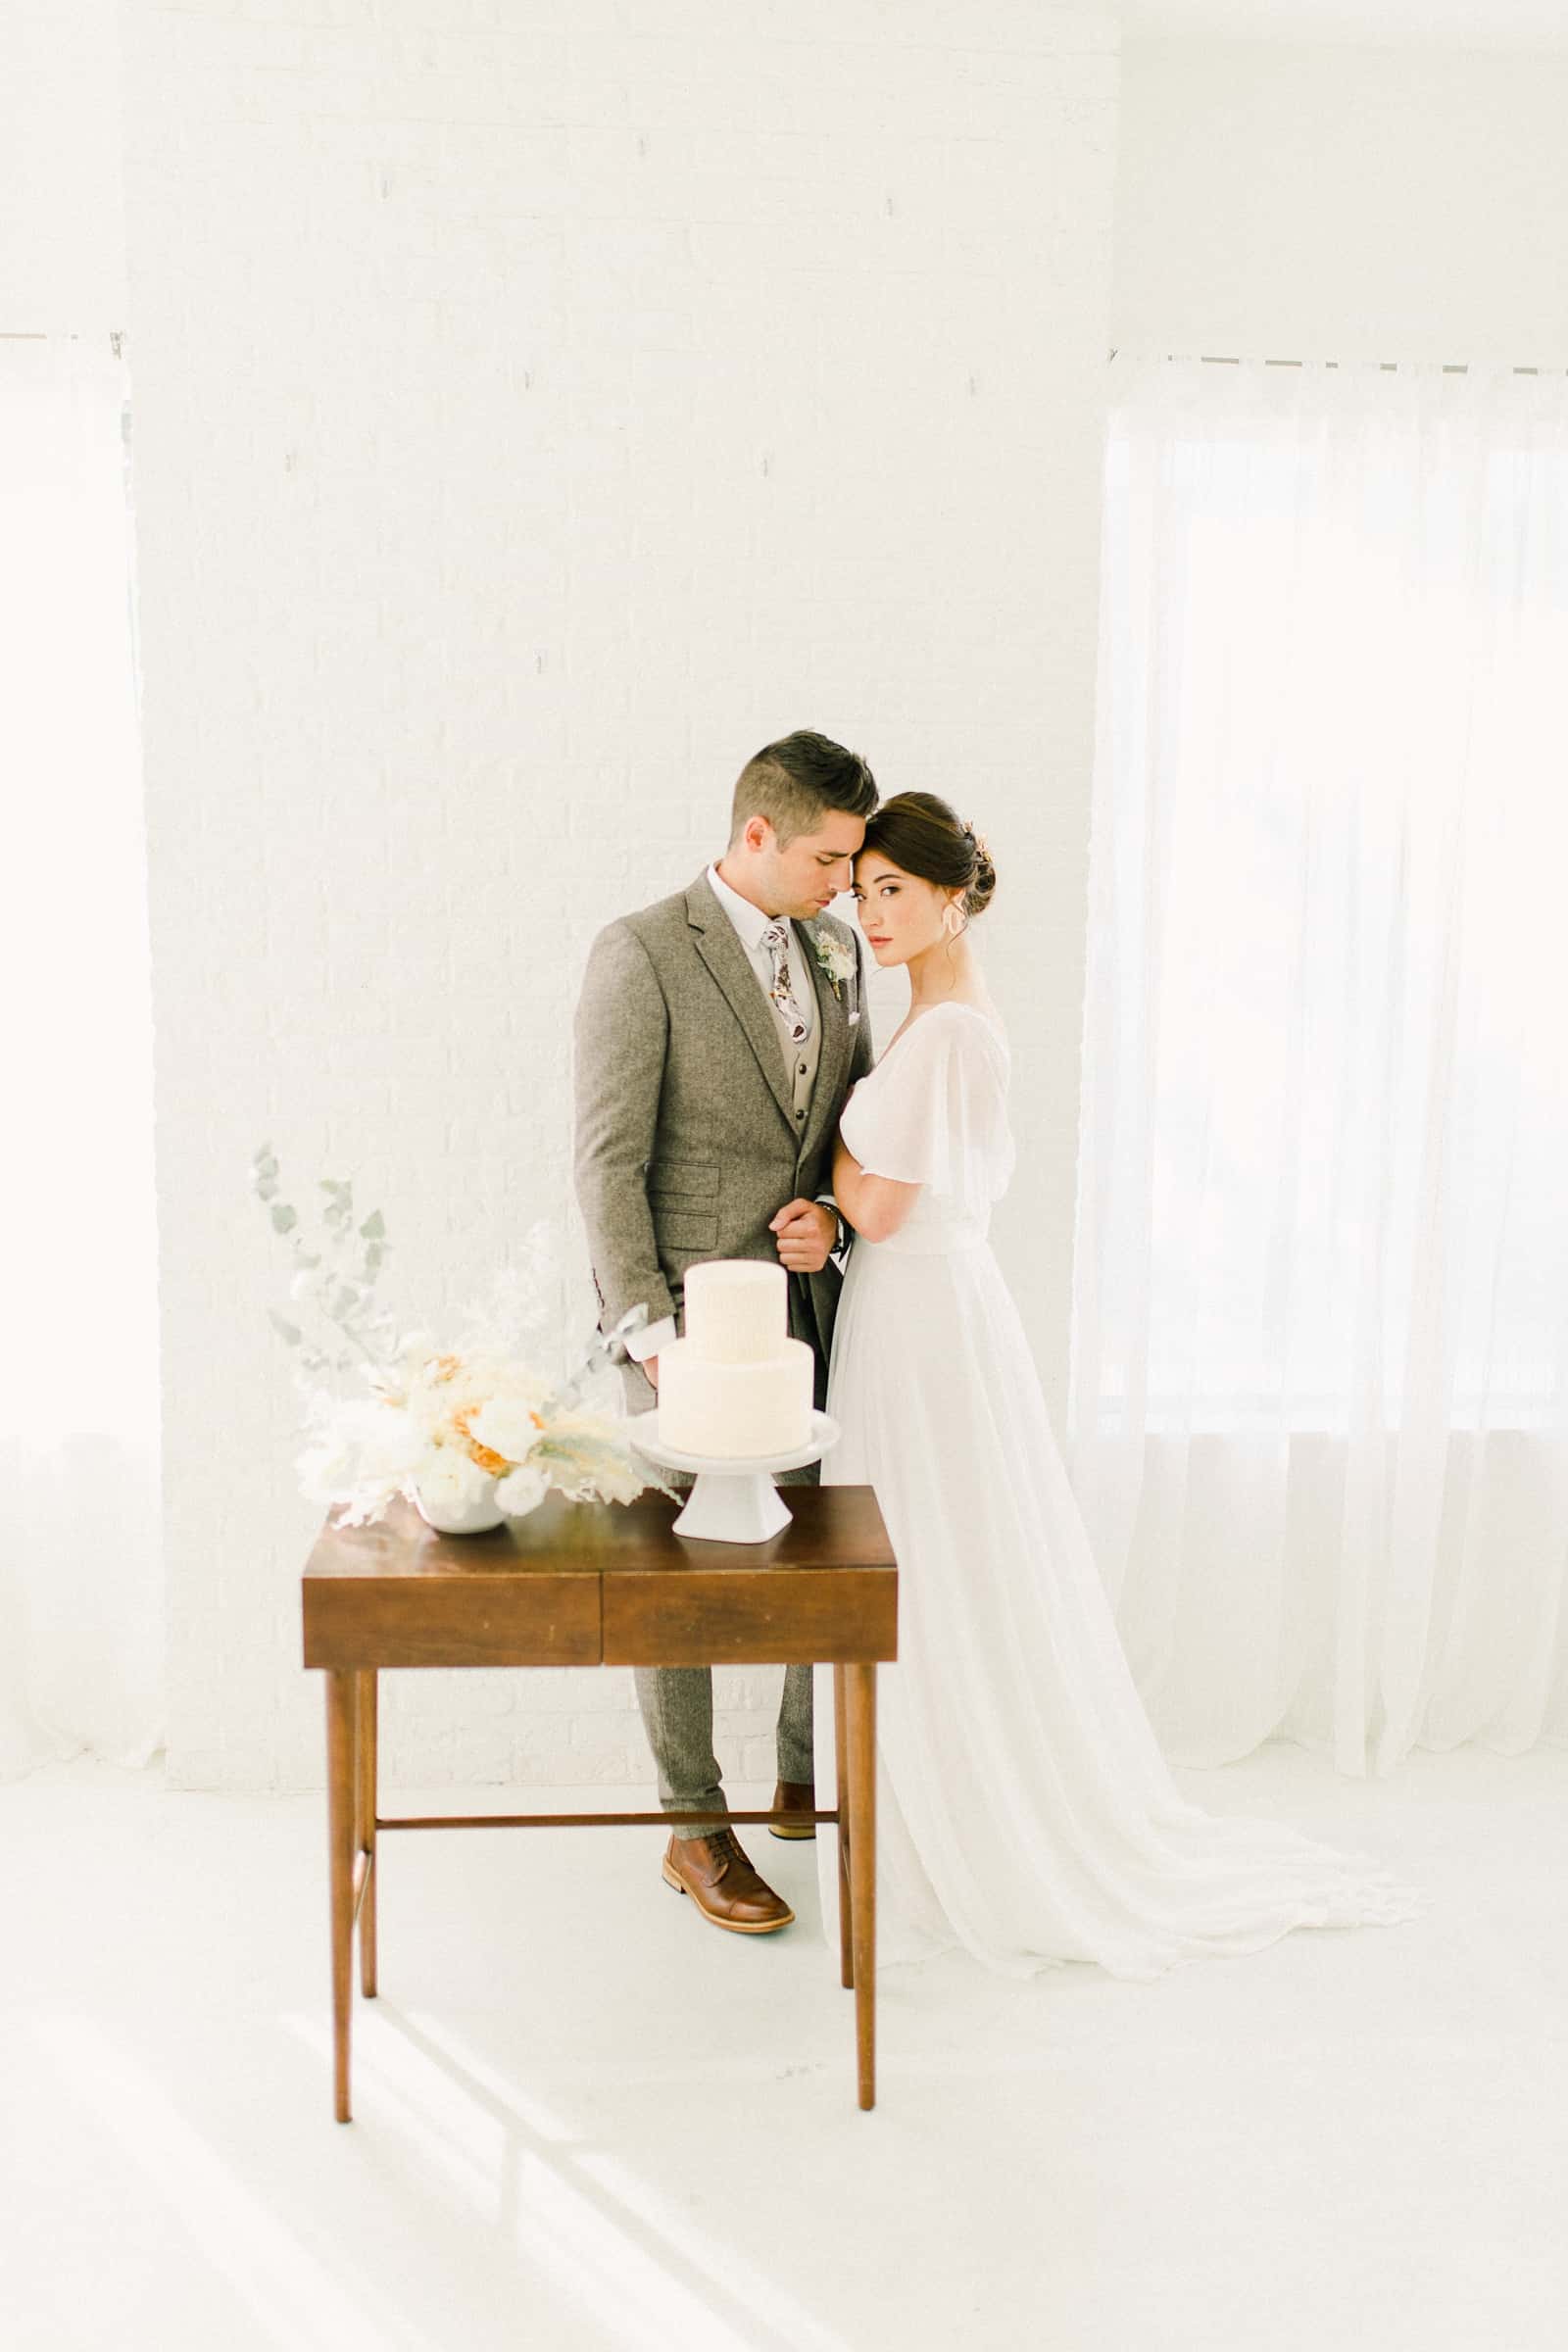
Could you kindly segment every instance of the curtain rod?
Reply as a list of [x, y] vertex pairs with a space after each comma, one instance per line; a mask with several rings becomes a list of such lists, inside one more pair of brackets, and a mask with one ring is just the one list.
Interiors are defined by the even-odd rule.
[[[1247, 363], [1239, 356], [1229, 356], [1198, 354], [1199, 364], [1239, 366]], [[1260, 364], [1266, 367], [1304, 367], [1317, 364], [1298, 359], [1264, 359]], [[1515, 366], [1507, 370], [1517, 374], [1537, 375], [1559, 371], [1533, 366]], [[1470, 363], [1440, 364], [1440, 372], [1470, 372]], [[1373, 364], [1379, 371], [1396, 371], [1401, 365], [1409, 366], [1413, 363], [1382, 362]], [[1343, 364], [1335, 359], [1320, 363], [1326, 368], [1338, 369]], [[1167, 353], [1162, 356], [1167, 359], [1189, 358], [1196, 355]], [[1107, 356], [1112, 360], [1118, 356], [1119, 347], [1111, 347]]]
[[[0, 340], [85, 339], [75, 330], [0, 330]], [[1199, 354], [1199, 364], [1236, 366], [1246, 364], [1241, 356]], [[1283, 359], [1265, 358], [1261, 364], [1266, 367], [1304, 367], [1314, 364], [1300, 359]], [[115, 357], [121, 356], [124, 338], [122, 330], [111, 330], [108, 339]], [[1536, 375], [1557, 371], [1533, 366], [1514, 366], [1507, 371], [1519, 374]], [[1440, 372], [1469, 373], [1470, 363], [1441, 364]], [[1374, 364], [1380, 371], [1396, 371], [1401, 362], [1382, 362]], [[1337, 370], [1343, 363], [1328, 359], [1321, 365]], [[1111, 347], [1107, 355], [1111, 360], [1118, 356], [1119, 347]], [[1166, 360], [1194, 356], [1165, 353]]]
[[[0, 330], [0, 340], [86, 339], [75, 330]], [[1240, 366], [1246, 364], [1241, 356], [1199, 354], [1199, 363], [1204, 365]], [[1267, 367], [1289, 367], [1301, 368], [1314, 364], [1300, 359], [1283, 359], [1265, 358], [1260, 365]], [[122, 357], [124, 338], [123, 330], [110, 330], [108, 340], [114, 356]], [[1535, 366], [1514, 366], [1508, 372], [1527, 375], [1557, 372]], [[1440, 364], [1440, 372], [1469, 373], [1469, 363]], [[1374, 364], [1379, 371], [1396, 372], [1402, 363], [1382, 362]], [[1343, 364], [1335, 359], [1321, 363], [1325, 368], [1338, 369]], [[1107, 357], [1112, 361], [1118, 356], [1119, 347], [1110, 347]], [[1194, 356], [1165, 353], [1167, 360]]]

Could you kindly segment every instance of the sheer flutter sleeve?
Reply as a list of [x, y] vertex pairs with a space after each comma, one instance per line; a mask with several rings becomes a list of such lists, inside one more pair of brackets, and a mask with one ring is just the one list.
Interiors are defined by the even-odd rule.
[[943, 1005], [919, 1016], [886, 1056], [855, 1090], [841, 1119], [844, 1142], [866, 1173], [917, 1184], [977, 1209], [991, 1205], [1005, 1190], [1013, 1169], [1014, 1149], [1006, 1114], [1008, 1049], [988, 1020], [968, 1007]]

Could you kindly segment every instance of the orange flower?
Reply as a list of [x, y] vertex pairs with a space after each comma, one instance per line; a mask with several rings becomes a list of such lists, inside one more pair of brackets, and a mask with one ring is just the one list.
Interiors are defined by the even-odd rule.
[[471, 1437], [466, 1412], [453, 1416], [453, 1425], [466, 1442], [466, 1450], [469, 1458], [484, 1471], [493, 1476], [503, 1476], [513, 1467], [507, 1459]]

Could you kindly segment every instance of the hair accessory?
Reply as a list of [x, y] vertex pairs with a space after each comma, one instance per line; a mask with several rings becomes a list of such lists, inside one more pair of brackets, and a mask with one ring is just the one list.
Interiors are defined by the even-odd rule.
[[977, 856], [989, 860], [990, 855], [988, 845], [984, 837], [971, 822], [965, 820], [963, 830], [973, 843]]

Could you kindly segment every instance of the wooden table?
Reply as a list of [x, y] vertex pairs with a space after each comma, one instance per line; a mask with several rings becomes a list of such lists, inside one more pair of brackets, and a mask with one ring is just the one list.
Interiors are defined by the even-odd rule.
[[325, 1522], [301, 1578], [305, 1666], [325, 1670], [331, 1959], [336, 2120], [349, 2122], [353, 1941], [358, 1928], [361, 1991], [376, 1993], [376, 1865], [378, 1833], [393, 1830], [770, 1823], [775, 1812], [629, 1812], [381, 1818], [377, 1809], [377, 1676], [379, 1669], [832, 1662], [839, 1807], [815, 1811], [816, 1822], [837, 1824], [841, 1983], [855, 1991], [858, 2106], [874, 2105], [876, 1662], [896, 1657], [897, 1566], [870, 1486], [789, 1487], [790, 1525], [762, 1544], [723, 1544], [675, 1537], [671, 1524], [683, 1501], [650, 1494], [627, 1505], [567, 1502], [554, 1494], [532, 1513], [484, 1536], [439, 1537], [403, 1501], [381, 1522], [347, 1530]]

